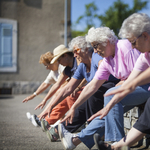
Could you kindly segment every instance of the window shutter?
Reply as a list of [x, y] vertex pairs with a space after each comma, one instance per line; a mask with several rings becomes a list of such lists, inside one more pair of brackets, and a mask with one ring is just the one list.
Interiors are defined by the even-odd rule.
[[0, 24], [0, 67], [12, 67], [12, 30], [13, 26], [11, 24], [1, 23]]

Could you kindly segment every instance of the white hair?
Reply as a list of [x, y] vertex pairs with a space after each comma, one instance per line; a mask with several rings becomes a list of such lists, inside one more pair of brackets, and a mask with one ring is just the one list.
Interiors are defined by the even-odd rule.
[[122, 26], [118, 35], [120, 36], [118, 37], [125, 38], [132, 38], [130, 37], [135, 36], [137, 37], [143, 33], [144, 32], [148, 32], [146, 33], [150, 34], [150, 18], [147, 14], [141, 13], [135, 13], [131, 15], [123, 21]]
[[104, 46], [106, 46], [106, 45], [109, 40], [111, 44], [115, 44], [116, 43], [118, 39], [114, 32], [112, 31], [114, 30], [109, 30], [111, 29], [107, 27], [103, 27], [95, 28], [93, 27], [88, 30], [88, 34], [86, 36], [86, 41], [92, 43], [92, 42], [96, 42], [100, 43]]
[[93, 49], [90, 43], [85, 40], [85, 36], [80, 36], [73, 38], [69, 44], [68, 43], [69, 49], [69, 50], [73, 51], [73, 49], [75, 46], [82, 49], [80, 50], [83, 52], [85, 52], [85, 51], [87, 47], [89, 51], [92, 51]]

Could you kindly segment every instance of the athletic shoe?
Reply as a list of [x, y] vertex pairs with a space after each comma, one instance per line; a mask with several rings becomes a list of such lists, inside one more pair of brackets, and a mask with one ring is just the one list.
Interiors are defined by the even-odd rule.
[[45, 132], [49, 130], [50, 126], [46, 120], [45, 119], [41, 119], [41, 125], [43, 132]]
[[39, 119], [36, 115], [31, 115], [28, 111], [26, 114], [27, 117], [32, 123], [35, 127], [41, 127], [41, 123]]
[[33, 125], [37, 127], [41, 127], [41, 123], [38, 117], [34, 114], [35, 115], [31, 115], [32, 120], [31, 121]]
[[46, 132], [48, 139], [52, 142], [56, 142], [59, 138], [59, 137], [58, 133], [55, 132], [55, 128], [53, 127], [51, 127], [49, 131], [48, 129]]
[[73, 149], [77, 147], [72, 143], [72, 139], [74, 136], [74, 134], [72, 134], [65, 129], [63, 125], [64, 124], [59, 124], [58, 126], [59, 136], [63, 145], [65, 149], [66, 150], [73, 150]]
[[30, 112], [27, 112], [26, 114], [27, 118], [31, 121], [31, 116]]

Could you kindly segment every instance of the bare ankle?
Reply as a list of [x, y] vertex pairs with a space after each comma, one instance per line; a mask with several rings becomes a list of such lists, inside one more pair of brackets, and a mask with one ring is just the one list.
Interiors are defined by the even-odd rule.
[[55, 127], [55, 131], [58, 135], [58, 131]]

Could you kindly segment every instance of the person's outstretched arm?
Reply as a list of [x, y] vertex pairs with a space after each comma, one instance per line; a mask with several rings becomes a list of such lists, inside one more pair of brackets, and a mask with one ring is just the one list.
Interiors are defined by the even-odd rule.
[[33, 94], [25, 98], [22, 102], [25, 103], [23, 102], [28, 102], [28, 101], [33, 99], [33, 98], [41, 93], [48, 88], [51, 84], [50, 84], [43, 82]]
[[63, 100], [68, 96], [74, 91], [77, 86], [78, 88], [78, 86], [82, 80], [83, 79], [79, 80], [74, 78], [70, 78], [72, 79], [63, 87], [59, 93], [55, 98], [55, 99], [52, 100], [54, 101], [50, 101], [44, 110], [39, 116], [39, 119], [44, 118], [47, 114], [49, 117], [52, 110], [57, 104]]
[[[88, 119], [88, 121], [90, 121], [94, 119], [95, 117], [100, 116], [100, 120], [101, 119], [106, 116], [113, 106], [122, 100], [127, 94], [118, 93], [114, 95], [114, 96], [106, 106], [95, 114]], [[123, 89], [130, 85], [133, 80], [138, 77], [141, 72], [142, 71], [133, 70], [132, 72], [126, 81], [124, 82], [120, 88], [122, 89], [123, 87]], [[132, 89], [131, 93], [133, 91]], [[105, 95], [106, 97], [106, 94]]]
[[81, 105], [96, 92], [106, 80], [98, 80], [94, 78], [89, 84], [85, 86], [85, 87], [81, 93], [78, 98], [72, 106], [65, 118], [60, 122], [62, 122], [66, 121], [66, 125], [69, 121], [69, 123], [73, 123], [72, 122], [76, 108], [80, 106]]
[[105, 95], [105, 96], [114, 95], [112, 94], [117, 94], [119, 95], [119, 99], [123, 99], [125, 96], [134, 91], [137, 86], [143, 85], [149, 83], [150, 83], [150, 66], [149, 68], [136, 77], [136, 78], [130, 80], [132, 81], [128, 82], [129, 83], [124, 85], [123, 83], [124, 86], [122, 86], [119, 88], [106, 94]]
[[84, 78], [80, 84], [78, 86], [72, 93], [71, 96], [74, 97], [79, 90], [83, 88], [81, 87], [84, 87], [85, 86], [87, 82], [85, 78]]
[[68, 77], [64, 72], [60, 75], [60, 76], [57, 82], [52, 86], [47, 94], [40, 104], [35, 107], [35, 110], [39, 108], [41, 108], [42, 109], [45, 105], [48, 99], [50, 99], [60, 87], [66, 80]]

